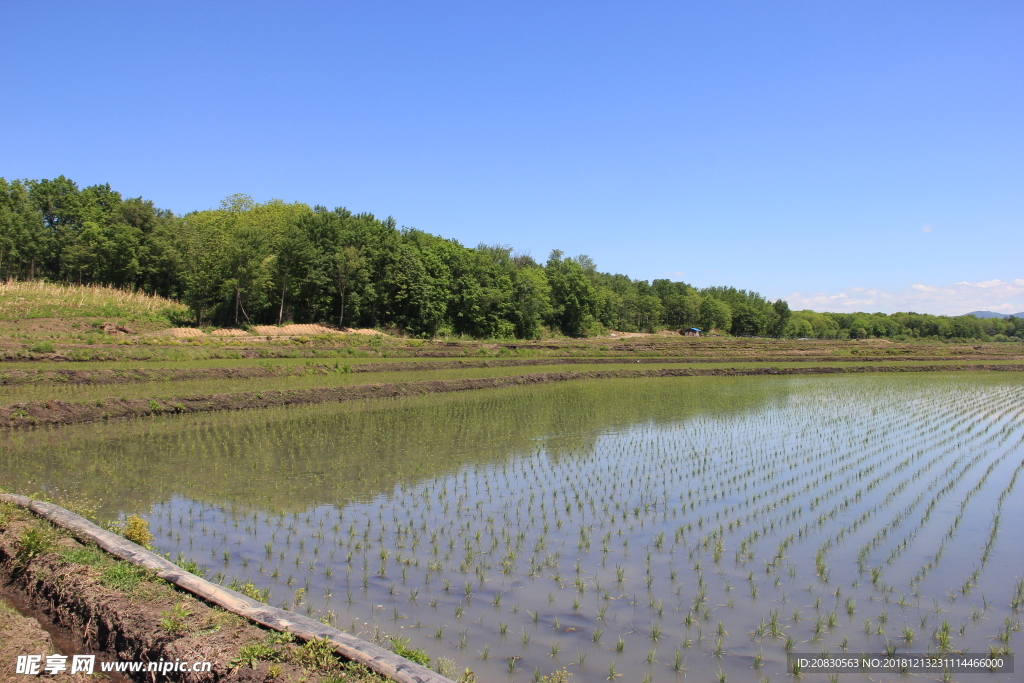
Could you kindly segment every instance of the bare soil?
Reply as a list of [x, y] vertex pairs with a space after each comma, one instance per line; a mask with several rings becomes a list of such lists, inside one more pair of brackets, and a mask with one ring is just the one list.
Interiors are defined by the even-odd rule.
[[[77, 651], [69, 651], [56, 647], [50, 633], [43, 629], [39, 621], [29, 616], [24, 616], [0, 599], [0, 683], [24, 683], [25, 675], [16, 673], [17, 656], [22, 655], [77, 654]], [[64, 674], [61, 679], [70, 683], [86, 683], [91, 678], [83, 674], [79, 673], [74, 675]]]

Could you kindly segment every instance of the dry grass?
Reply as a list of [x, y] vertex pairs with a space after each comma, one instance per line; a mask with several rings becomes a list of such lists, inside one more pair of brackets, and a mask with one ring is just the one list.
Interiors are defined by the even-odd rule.
[[186, 315], [188, 308], [182, 304], [162, 297], [97, 285], [84, 286], [38, 281], [10, 281], [0, 283], [0, 320], [16, 320], [30, 318], [69, 317], [101, 317], [134, 320], [147, 320], [164, 319]]
[[281, 326], [264, 325], [254, 326], [253, 330], [256, 334], [264, 336], [281, 336], [304, 335], [337, 334], [337, 330], [332, 329], [318, 324], [290, 324]]
[[173, 327], [156, 333], [161, 336], [167, 336], [183, 338], [192, 337], [204, 337], [207, 335], [197, 328]]

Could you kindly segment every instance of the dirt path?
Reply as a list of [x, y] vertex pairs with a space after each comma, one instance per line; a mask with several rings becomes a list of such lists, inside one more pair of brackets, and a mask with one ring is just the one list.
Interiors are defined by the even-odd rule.
[[44, 425], [64, 425], [120, 418], [130, 418], [167, 413], [190, 413], [324, 403], [354, 400], [463, 391], [585, 379], [720, 376], [800, 375], [972, 371], [1024, 372], [1024, 365], [980, 365], [875, 366], [775, 368], [744, 368], [625, 370], [541, 373], [492, 378], [479, 378], [338, 386], [286, 391], [271, 391], [172, 397], [158, 400], [149, 398], [123, 399], [114, 398], [90, 403], [74, 403], [58, 401], [20, 403], [0, 407], [0, 428], [20, 428]]

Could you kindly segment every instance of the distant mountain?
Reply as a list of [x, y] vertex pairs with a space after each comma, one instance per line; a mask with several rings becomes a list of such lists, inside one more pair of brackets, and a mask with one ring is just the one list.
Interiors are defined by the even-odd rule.
[[1000, 318], [1004, 319], [1011, 316], [1020, 318], [1024, 318], [1024, 312], [1014, 313], [1016, 314], [1003, 314], [990, 311], [974, 311], [965, 315], [972, 315], [978, 318]]

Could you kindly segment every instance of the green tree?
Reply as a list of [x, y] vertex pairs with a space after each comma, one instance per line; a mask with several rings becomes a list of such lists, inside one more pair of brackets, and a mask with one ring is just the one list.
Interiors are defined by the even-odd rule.
[[[779, 299], [773, 303], [768, 315], [767, 334], [773, 337], [783, 337], [792, 314], [786, 301]], [[810, 335], [800, 335], [804, 337]]]
[[227, 249], [228, 235], [224, 212], [204, 211], [186, 215], [179, 225], [175, 237], [175, 250], [180, 257], [177, 261], [179, 268], [178, 276], [182, 284], [183, 299], [195, 315], [197, 325], [203, 325], [209, 318], [224, 283], [226, 261], [224, 253]]
[[593, 289], [582, 267], [572, 258], [562, 258], [562, 251], [552, 250], [545, 269], [551, 289], [552, 303], [552, 311], [557, 325], [562, 332], [569, 336], [583, 336], [592, 319], [596, 301]]
[[730, 332], [734, 335], [741, 336], [761, 336], [766, 330], [768, 323], [768, 317], [765, 313], [764, 308], [755, 304], [741, 302], [732, 306], [732, 315]]
[[332, 273], [335, 289], [339, 295], [340, 305], [338, 322], [339, 327], [343, 326], [345, 314], [345, 297], [350, 288], [364, 281], [367, 275], [366, 262], [359, 249], [353, 246], [343, 246], [334, 253], [332, 261]]
[[708, 332], [714, 329], [725, 330], [730, 330], [732, 323], [732, 311], [730, 306], [725, 302], [714, 298], [710, 296], [703, 297], [700, 307], [699, 316], [700, 328]]
[[543, 320], [551, 314], [551, 288], [544, 269], [534, 264], [519, 268], [515, 272], [513, 284], [513, 294], [515, 337], [535, 340], [541, 336]]
[[33, 236], [32, 244], [28, 254], [30, 261], [28, 278], [35, 278], [37, 265], [41, 265], [45, 273], [59, 273], [63, 248], [68, 240], [68, 236], [73, 234], [81, 224], [81, 198], [76, 184], [63, 176], [50, 180], [27, 181], [32, 204], [42, 217], [44, 230]]

